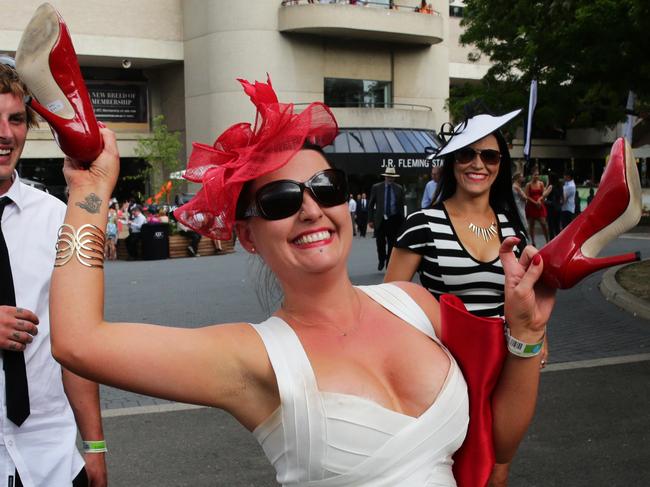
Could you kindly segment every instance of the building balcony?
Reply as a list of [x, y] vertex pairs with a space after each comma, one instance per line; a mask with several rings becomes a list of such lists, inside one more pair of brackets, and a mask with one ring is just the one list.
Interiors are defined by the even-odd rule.
[[282, 3], [279, 12], [279, 31], [285, 33], [297, 33], [340, 38], [351, 38], [372, 41], [418, 45], [433, 45], [443, 41], [443, 17], [437, 13], [418, 13], [411, 7], [399, 7], [395, 9], [389, 9], [382, 3], [370, 1], [351, 4], [347, 1], [334, 3], [309, 3], [305, 0], [289, 0]]
[[[384, 107], [356, 106], [330, 106], [340, 128], [341, 127], [367, 127], [400, 128], [407, 129], [416, 128], [421, 129], [434, 126], [434, 116], [430, 106], [398, 103], [392, 103]], [[310, 104], [299, 103], [294, 105], [299, 112]]]
[[348, 107], [332, 108], [333, 113], [341, 127], [379, 127], [402, 128], [425, 128], [433, 126], [433, 112], [430, 110], [419, 109], [409, 105], [402, 106], [394, 105], [394, 108], [356, 108]]

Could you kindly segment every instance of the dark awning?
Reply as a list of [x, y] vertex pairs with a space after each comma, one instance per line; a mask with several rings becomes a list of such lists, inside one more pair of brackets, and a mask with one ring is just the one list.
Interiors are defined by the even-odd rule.
[[329, 158], [334, 165], [350, 173], [369, 174], [379, 174], [387, 167], [395, 167], [398, 172], [428, 172], [432, 162], [427, 160], [425, 151], [427, 147], [435, 148], [439, 146], [434, 130], [414, 129], [365, 128], [345, 128], [340, 130], [333, 144], [324, 148]]

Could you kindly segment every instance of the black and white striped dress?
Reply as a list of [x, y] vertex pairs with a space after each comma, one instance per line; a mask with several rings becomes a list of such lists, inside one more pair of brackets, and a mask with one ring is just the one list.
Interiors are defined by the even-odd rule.
[[[443, 204], [439, 203], [435, 207], [418, 211], [409, 215], [397, 240], [396, 246], [423, 255], [418, 270], [421, 283], [438, 300], [442, 294], [455, 294], [462, 300], [468, 311], [475, 315], [485, 317], [504, 316], [504, 270], [498, 257], [489, 263], [476, 260], [465, 248], [458, 237]], [[522, 239], [521, 249], [526, 241], [525, 235], [516, 231], [510, 221], [504, 213], [497, 213], [500, 241], [509, 236], [516, 236]], [[520, 250], [515, 248], [515, 252], [518, 257]]]

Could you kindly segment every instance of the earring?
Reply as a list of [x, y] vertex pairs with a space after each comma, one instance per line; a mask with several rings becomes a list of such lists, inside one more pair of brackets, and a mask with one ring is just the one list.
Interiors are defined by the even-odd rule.
[[255, 247], [251, 247], [251, 253], [255, 253], [256, 251]]

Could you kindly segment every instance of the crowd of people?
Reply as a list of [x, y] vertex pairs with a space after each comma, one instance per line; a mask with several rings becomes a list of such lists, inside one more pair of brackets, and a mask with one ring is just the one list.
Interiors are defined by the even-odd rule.
[[[138, 259], [142, 257], [142, 227], [147, 224], [164, 224], [173, 223], [175, 232], [188, 237], [189, 241], [186, 249], [189, 256], [199, 256], [199, 246], [201, 235], [175, 220], [173, 212], [179, 205], [158, 204], [143, 205], [134, 198], [130, 198], [120, 204], [116, 198], [112, 197], [109, 202], [109, 206], [107, 218], [105, 247], [104, 256], [106, 260], [116, 260], [118, 240], [124, 239], [129, 259]], [[213, 240], [214, 249], [218, 253], [224, 252], [221, 240]]]
[[128, 254], [130, 258], [136, 259], [141, 256], [141, 232], [143, 224], [164, 223], [170, 223], [169, 215], [173, 208], [168, 205], [144, 205], [137, 203], [134, 198], [124, 201], [120, 204], [114, 196], [109, 202], [108, 219], [106, 227], [105, 260], [116, 260], [118, 239], [125, 239]]

